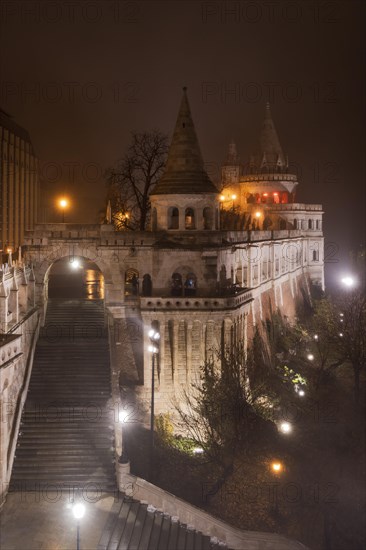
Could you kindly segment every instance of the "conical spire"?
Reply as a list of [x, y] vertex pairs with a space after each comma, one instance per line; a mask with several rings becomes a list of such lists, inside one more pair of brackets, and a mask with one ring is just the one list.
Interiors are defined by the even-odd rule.
[[277, 172], [286, 167], [286, 160], [282, 150], [270, 111], [270, 104], [267, 102], [265, 117], [262, 128], [260, 140], [260, 148], [259, 165], [260, 169], [264, 168], [268, 171], [273, 171]]
[[233, 139], [232, 139], [229, 145], [228, 153], [225, 165], [236, 165], [240, 162], [239, 161], [237, 153], [237, 148], [235, 143]]
[[169, 151], [164, 174], [157, 184], [152, 194], [180, 194], [203, 193], [216, 193], [219, 192], [209, 178], [205, 170], [200, 148], [190, 110], [187, 94], [187, 88], [184, 86], [182, 99]]

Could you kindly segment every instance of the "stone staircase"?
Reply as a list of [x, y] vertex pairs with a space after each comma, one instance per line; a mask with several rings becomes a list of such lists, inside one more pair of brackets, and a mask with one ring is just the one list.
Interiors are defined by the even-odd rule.
[[10, 486], [11, 491], [57, 487], [57, 489], [82, 488], [93, 491], [115, 491], [114, 438], [114, 413], [111, 401], [111, 393], [108, 336], [102, 301], [70, 300], [49, 300], [46, 318], [36, 349], [33, 368], [26, 402], [23, 413]]
[[172, 517], [157, 510], [152, 506], [121, 494], [113, 505], [96, 550], [218, 550], [222, 550], [227, 547], [218, 541], [207, 536], [180, 522], [177, 517]]

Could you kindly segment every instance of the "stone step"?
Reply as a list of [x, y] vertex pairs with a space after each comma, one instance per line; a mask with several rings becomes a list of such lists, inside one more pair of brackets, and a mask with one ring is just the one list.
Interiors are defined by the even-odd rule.
[[66, 302], [50, 300], [48, 304], [45, 326], [41, 329], [35, 352], [33, 369], [26, 402], [22, 417], [10, 488], [14, 490], [23, 483], [27, 483], [30, 488], [40, 484], [46, 486], [51, 483], [60, 484], [85, 485], [89, 483], [98, 484], [109, 490], [115, 490], [114, 437], [114, 412], [109, 405], [111, 397], [108, 334], [102, 302], [94, 303], [70, 300]]
[[[52, 443], [52, 448], [59, 451], [61, 455], [64, 449], [65, 451], [65, 456], [71, 450], [78, 450], [88, 452], [90, 452], [91, 448], [90, 443], [86, 443], [78, 441], [69, 441], [66, 446], [64, 441], [53, 440]], [[34, 453], [38, 450], [46, 450], [50, 448], [49, 443], [47, 439], [35, 441], [33, 439], [28, 441], [24, 440], [22, 442], [22, 447], [17, 447], [16, 452], [17, 456], [19, 451], [21, 448], [24, 452], [32, 450]], [[108, 446], [104, 440], [103, 442], [93, 442], [92, 450], [105, 450], [107, 453], [108, 449], [112, 453], [114, 449], [112, 445]]]

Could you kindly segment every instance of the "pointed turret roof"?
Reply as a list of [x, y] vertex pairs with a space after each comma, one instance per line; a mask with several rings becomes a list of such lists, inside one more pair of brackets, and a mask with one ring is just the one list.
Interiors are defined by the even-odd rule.
[[232, 139], [229, 145], [228, 153], [225, 165], [235, 165], [239, 164], [239, 159], [238, 157], [236, 144], [233, 139]]
[[270, 171], [277, 172], [286, 171], [288, 164], [282, 149], [272, 117], [269, 102], [266, 106], [265, 118], [262, 127], [260, 138], [260, 152], [256, 159], [256, 164], [259, 172], [266, 171], [266, 172]]
[[182, 99], [169, 151], [164, 173], [153, 190], [152, 195], [170, 194], [215, 193], [219, 192], [208, 176], [205, 170], [200, 148], [190, 110], [187, 94], [187, 88], [184, 86]]

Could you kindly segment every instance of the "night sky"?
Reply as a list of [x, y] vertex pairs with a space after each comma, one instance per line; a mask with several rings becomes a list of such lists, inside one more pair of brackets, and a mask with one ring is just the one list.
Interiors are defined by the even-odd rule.
[[181, 97], [181, 87], [186, 85], [203, 154], [210, 176], [216, 181], [231, 138], [236, 141], [241, 158], [246, 161], [255, 148], [267, 100], [271, 102], [273, 116], [282, 146], [292, 166], [297, 168], [300, 180], [297, 198], [299, 202], [322, 203], [326, 212], [325, 227], [328, 280], [336, 265], [329, 260], [338, 260], [342, 270], [349, 249], [360, 245], [365, 232], [365, 132], [365, 70], [364, 2], [352, 1], [209, 1], [85, 1], [21, 2], [4, 0], [1, 4], [1, 106], [29, 131], [41, 165], [44, 204], [41, 221], [59, 220], [53, 206], [57, 196], [65, 192], [72, 198], [73, 207], [67, 215], [67, 221], [96, 222], [99, 210], [105, 207], [105, 187], [103, 172], [122, 156], [129, 142], [131, 132], [158, 129], [171, 135]]

